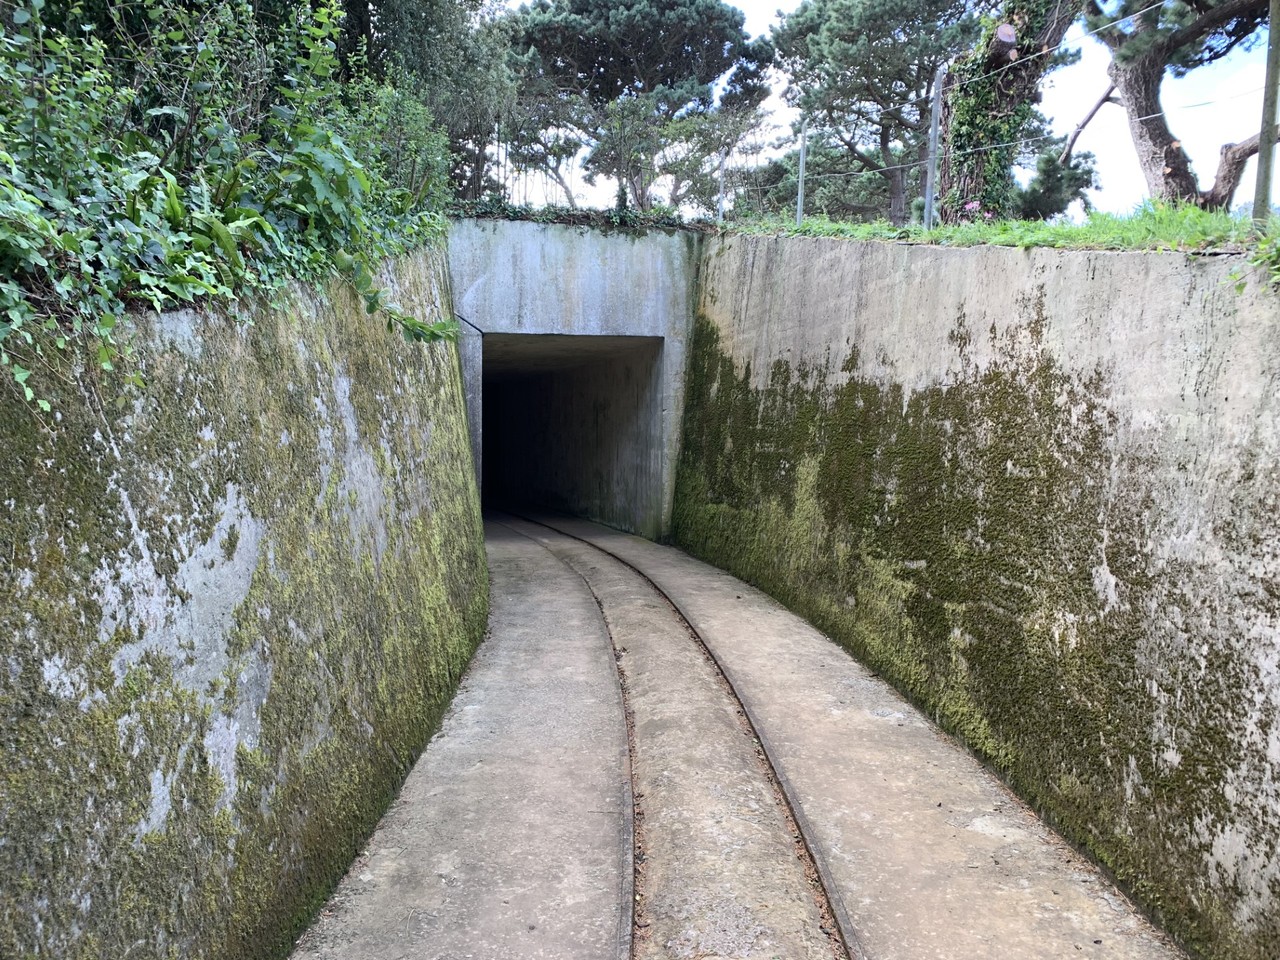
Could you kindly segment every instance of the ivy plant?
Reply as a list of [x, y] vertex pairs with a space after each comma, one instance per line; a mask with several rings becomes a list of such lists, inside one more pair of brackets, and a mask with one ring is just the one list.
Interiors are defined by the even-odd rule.
[[[120, 361], [123, 324], [132, 308], [155, 309], [274, 289], [293, 277], [317, 281], [336, 273], [350, 281], [371, 313], [381, 312], [412, 341], [453, 337], [452, 323], [427, 324], [387, 301], [372, 264], [442, 237], [443, 137], [433, 136], [429, 116], [416, 113], [419, 158], [409, 188], [390, 182], [383, 138], [393, 131], [364, 121], [369, 103], [414, 101], [412, 92], [391, 90], [389, 81], [342, 81], [335, 49], [343, 17], [336, 3], [301, 4], [285, 22], [265, 29], [246, 0], [226, 0], [195, 6], [172, 0], [143, 0], [145, 32], [118, 30], [126, 56], [113, 56], [91, 29], [76, 33], [45, 23], [45, 0], [24, 0], [0, 29], [0, 372], [41, 412], [51, 409], [39, 383], [74, 351], [87, 351], [91, 362], [108, 371]], [[358, 157], [343, 135], [349, 130], [366, 153]]]

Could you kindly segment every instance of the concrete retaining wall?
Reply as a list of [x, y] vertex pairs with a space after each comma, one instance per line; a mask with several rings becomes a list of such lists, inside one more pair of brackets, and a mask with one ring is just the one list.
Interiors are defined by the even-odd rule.
[[[454, 224], [448, 245], [456, 311], [486, 334], [551, 334], [577, 336], [656, 337], [662, 339], [655, 395], [640, 404], [654, 420], [640, 431], [616, 436], [620, 442], [611, 451], [587, 447], [600, 432], [556, 433], [561, 426], [591, 421], [598, 398], [593, 392], [570, 391], [560, 394], [565, 403], [585, 399], [587, 404], [550, 412], [539, 431], [554, 439], [556, 452], [566, 458], [571, 476], [560, 490], [566, 509], [656, 538], [668, 533], [683, 403], [686, 346], [692, 315], [698, 237], [690, 233], [604, 231], [527, 222], [463, 221]], [[482, 400], [483, 336], [468, 326], [461, 346], [476, 464], [482, 464]], [[619, 508], [601, 514], [596, 507], [603, 503], [619, 504]]]
[[[294, 289], [279, 309], [257, 309], [240, 318], [185, 312], [139, 322], [136, 358], [148, 387], [118, 411], [111, 401], [119, 389], [85, 373], [56, 398], [59, 415], [42, 425], [6, 391], [0, 405], [6, 456], [0, 481], [0, 957], [239, 958], [280, 956], [356, 852], [432, 731], [485, 625], [487, 582], [456, 348], [410, 346], [388, 333], [341, 289], [328, 300]], [[442, 253], [427, 253], [399, 264], [394, 277], [400, 302], [437, 317], [448, 293]]]
[[1124, 881], [1177, 936], [1207, 957], [1262, 960], [1280, 955], [1280, 297], [1254, 279], [1240, 295], [1229, 281], [1239, 259], [980, 248], [957, 250], [826, 240], [729, 237], [708, 242], [703, 262], [675, 511], [675, 535], [681, 546], [760, 585], [813, 621], [933, 712]]

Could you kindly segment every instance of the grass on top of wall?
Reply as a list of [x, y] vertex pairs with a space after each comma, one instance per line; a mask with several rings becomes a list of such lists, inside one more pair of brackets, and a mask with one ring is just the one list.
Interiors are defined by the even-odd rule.
[[920, 225], [895, 226], [886, 222], [844, 222], [818, 216], [807, 218], [801, 226], [781, 218], [738, 221], [728, 231], [759, 235], [829, 237], [869, 241], [887, 241], [960, 247], [980, 245], [1123, 251], [1129, 250], [1174, 251], [1189, 253], [1234, 253], [1247, 255], [1249, 265], [1266, 271], [1272, 285], [1280, 288], [1280, 217], [1273, 217], [1261, 233], [1255, 231], [1251, 220], [1222, 211], [1208, 211], [1189, 205], [1147, 201], [1126, 216], [1093, 211], [1082, 223], [1059, 223], [1042, 221], [986, 220], [939, 226], [927, 231]]
[[1251, 220], [1222, 211], [1207, 211], [1193, 206], [1147, 201], [1125, 216], [1093, 211], [1082, 223], [985, 219], [965, 223], [941, 225], [927, 231], [919, 224], [895, 226], [886, 222], [845, 222], [818, 216], [808, 217], [800, 227], [791, 219], [775, 218], [737, 221], [730, 228], [732, 232], [890, 241], [951, 246], [987, 245], [1110, 250], [1173, 250], [1185, 252], [1213, 252], [1262, 253], [1273, 261], [1280, 258], [1280, 218], [1273, 218], [1261, 235], [1255, 232]]

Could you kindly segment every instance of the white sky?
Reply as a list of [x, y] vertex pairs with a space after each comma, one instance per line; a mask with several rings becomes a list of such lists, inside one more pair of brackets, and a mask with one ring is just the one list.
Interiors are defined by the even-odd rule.
[[[1212, 183], [1222, 145], [1245, 139], [1260, 127], [1265, 66], [1265, 43], [1259, 43], [1250, 52], [1237, 51], [1221, 61], [1197, 70], [1180, 80], [1166, 76], [1162, 88], [1162, 101], [1173, 133], [1182, 140], [1204, 189]], [[1130, 211], [1147, 196], [1147, 190], [1127, 128], [1124, 111], [1119, 105], [1106, 104], [1077, 141], [1076, 150], [1095, 153], [1101, 189], [1090, 192], [1093, 204], [1100, 210], [1121, 213]], [[1052, 121], [1055, 134], [1068, 134], [1100, 96], [1108, 83], [1106, 69], [1109, 59], [1106, 49], [1077, 26], [1068, 35], [1067, 42], [1084, 52], [1079, 63], [1056, 71], [1044, 84], [1041, 108]], [[734, 5], [745, 11], [747, 31], [753, 35], [768, 33], [780, 15], [797, 7], [800, 0], [735, 0]], [[1249, 161], [1233, 204], [1252, 203], [1257, 159]], [[586, 203], [605, 206], [612, 201], [613, 188], [592, 190], [583, 184]], [[776, 122], [783, 127], [790, 120], [778, 97], [769, 100], [777, 112]], [[1280, 202], [1280, 181], [1278, 177], [1272, 202]], [[506, 0], [510, 6], [519, 6], [518, 0]]]

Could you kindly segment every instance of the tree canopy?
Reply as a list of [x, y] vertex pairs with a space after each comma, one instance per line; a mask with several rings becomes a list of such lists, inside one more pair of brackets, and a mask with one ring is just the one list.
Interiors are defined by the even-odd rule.
[[754, 96], [764, 84], [762, 73], [773, 57], [768, 42], [752, 41], [745, 32], [743, 11], [719, 0], [539, 0], [520, 8], [518, 46], [538, 51], [540, 71], [560, 90], [580, 94], [598, 108], [627, 95], [658, 94], [667, 110], [674, 112], [690, 103], [711, 106], [711, 84], [729, 74], [727, 83], [730, 99]]
[[787, 98], [811, 123], [817, 146], [838, 148], [846, 157], [850, 176], [877, 173], [881, 182], [879, 212], [896, 224], [906, 219], [908, 184], [919, 182], [918, 167], [906, 165], [925, 160], [931, 95], [936, 67], [971, 47], [979, 33], [979, 12], [992, 6], [964, 0], [805, 0], [774, 32], [780, 63], [789, 80]]
[[[743, 115], [755, 109], [768, 93], [765, 71], [773, 59], [773, 46], [765, 39], [752, 40], [743, 29], [744, 13], [721, 0], [538, 0], [515, 13], [512, 45], [522, 88], [520, 113], [525, 133], [516, 155], [553, 171], [576, 142], [587, 150], [585, 166], [588, 176], [609, 175], [623, 185], [630, 202], [647, 209], [654, 180], [665, 173], [688, 180], [691, 151], [707, 144], [709, 132], [735, 127], [719, 118], [721, 114]], [[541, 132], [551, 137], [555, 150], [541, 149], [530, 141], [535, 116], [547, 124]], [[674, 163], [673, 150], [684, 163]], [[666, 169], [660, 158], [668, 152]]]

